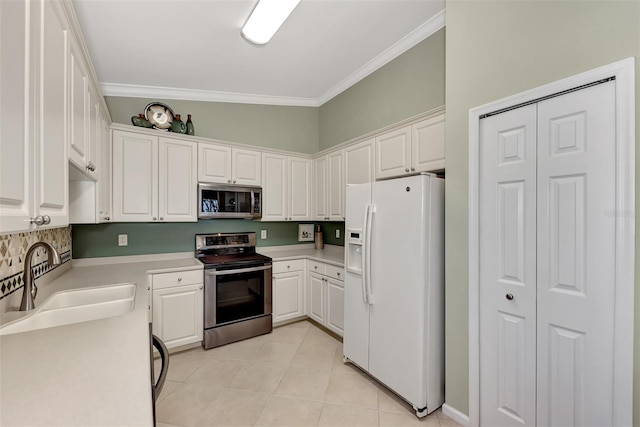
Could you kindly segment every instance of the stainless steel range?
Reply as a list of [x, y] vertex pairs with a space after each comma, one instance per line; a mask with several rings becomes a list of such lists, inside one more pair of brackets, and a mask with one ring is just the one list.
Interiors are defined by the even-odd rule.
[[262, 334], [272, 332], [272, 259], [255, 252], [256, 232], [240, 233], [197, 234], [195, 255], [204, 265], [204, 348], [208, 349]]

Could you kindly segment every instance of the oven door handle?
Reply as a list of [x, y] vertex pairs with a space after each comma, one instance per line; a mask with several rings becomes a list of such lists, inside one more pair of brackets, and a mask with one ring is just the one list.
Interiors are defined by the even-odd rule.
[[205, 270], [205, 275], [210, 276], [219, 276], [224, 275], [244, 273], [260, 271], [272, 269], [272, 265], [266, 265], [268, 266], [263, 266], [247, 268], [237, 269], [232, 269], [219, 271], [215, 270]]

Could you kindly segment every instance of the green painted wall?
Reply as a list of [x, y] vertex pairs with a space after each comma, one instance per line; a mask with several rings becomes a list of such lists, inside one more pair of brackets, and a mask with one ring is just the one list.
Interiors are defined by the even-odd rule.
[[[245, 232], [252, 231], [257, 233], [257, 246], [273, 246], [298, 244], [298, 223], [288, 222], [259, 222], [248, 220], [220, 219], [222, 220], [205, 220], [194, 223], [121, 223], [90, 225], [72, 225], [72, 255], [74, 259], [85, 258], [166, 253], [193, 251], [195, 242], [194, 235], [198, 233], [231, 232]], [[324, 236], [325, 243], [344, 246], [344, 223], [331, 222], [321, 224]], [[128, 246], [118, 247], [118, 234], [128, 234]], [[260, 240], [260, 230], [267, 230], [267, 239]], [[335, 239], [335, 229], [340, 229], [340, 239]]]
[[312, 154], [318, 151], [319, 141], [319, 113], [317, 107], [298, 107], [263, 105], [175, 100], [148, 99], [121, 97], [105, 97], [113, 122], [131, 125], [131, 116], [143, 113], [146, 105], [153, 101], [163, 102], [170, 106], [176, 114], [181, 114], [184, 122], [191, 113], [195, 129], [195, 135], [227, 141], [292, 151], [301, 153]]
[[[446, 126], [446, 155], [447, 161], [446, 204], [446, 403], [467, 414], [469, 404], [468, 349], [468, 110], [477, 106], [622, 59], [640, 54], [640, 1], [447, 1], [446, 92], [447, 121]], [[636, 274], [634, 401], [634, 425], [640, 426], [640, 288]], [[636, 124], [640, 123], [640, 80], [636, 69]], [[640, 201], [640, 181], [636, 175], [636, 201]], [[636, 269], [640, 266], [640, 251], [636, 245]], [[640, 215], [636, 215], [636, 229], [640, 231]], [[640, 157], [640, 149], [636, 148], [636, 162]]]
[[445, 104], [445, 30], [441, 29], [437, 32], [326, 103], [320, 107], [320, 150], [325, 149], [408, 118], [441, 106]]

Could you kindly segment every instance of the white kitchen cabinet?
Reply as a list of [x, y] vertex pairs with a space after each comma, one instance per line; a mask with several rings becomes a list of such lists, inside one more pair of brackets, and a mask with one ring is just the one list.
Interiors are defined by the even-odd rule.
[[311, 219], [310, 183], [311, 179], [311, 159], [292, 157], [268, 153], [263, 153], [262, 158], [262, 186], [263, 192], [262, 221], [301, 221]]
[[441, 170], [445, 168], [445, 115], [441, 114], [424, 120], [411, 126], [412, 132], [411, 144], [412, 150], [411, 170], [417, 172]]
[[273, 263], [273, 282], [272, 286], [273, 298], [273, 322], [275, 323], [295, 319], [305, 315], [305, 301], [304, 260], [299, 260], [279, 261]]
[[253, 150], [244, 149], [221, 145], [205, 143], [198, 143], [198, 180], [201, 182], [231, 184], [257, 186], [261, 186], [261, 152]]
[[316, 273], [309, 272], [309, 287], [308, 285], [309, 295], [308, 316], [312, 319], [321, 324], [325, 323], [324, 305], [325, 295], [325, 282], [326, 278]]
[[[152, 332], [161, 339], [168, 348], [172, 348], [203, 341], [203, 313], [204, 307], [203, 276], [202, 271], [192, 271], [152, 275]], [[178, 277], [180, 280], [173, 281], [174, 276]], [[188, 279], [193, 276], [193, 280]]]
[[197, 155], [195, 143], [170, 138], [153, 136], [141, 133], [113, 131], [113, 221], [120, 222], [197, 222], [196, 202], [195, 198], [197, 194]]
[[344, 336], [344, 284], [342, 281], [331, 278], [326, 280], [327, 288], [327, 307], [326, 326], [331, 330], [341, 336]]
[[98, 218], [99, 222], [112, 222], [112, 149], [111, 132], [109, 128], [109, 121], [107, 112], [100, 108], [99, 119], [99, 126], [98, 131], [100, 140], [98, 144], [99, 148], [99, 166], [97, 171], [99, 176], [98, 183], [98, 195], [99, 199], [98, 204], [99, 217]]
[[443, 169], [445, 164], [444, 153], [444, 137], [445, 115], [441, 114], [421, 121], [408, 126], [385, 133], [375, 138], [376, 149], [375, 154], [375, 179], [382, 179], [396, 177], [426, 171], [434, 171]]
[[374, 181], [374, 153], [375, 139], [371, 139], [349, 146], [344, 149], [344, 175], [345, 185], [366, 183]]
[[313, 166], [314, 212], [314, 219], [319, 220], [329, 220], [340, 221], [344, 220], [343, 203], [343, 157], [342, 150], [338, 150], [313, 160]]
[[[68, 184], [67, 135], [68, 127], [67, 90], [69, 79], [67, 63], [68, 53], [68, 26], [60, 3], [41, 0], [32, 2], [0, 2], [0, 62], [2, 69], [0, 76], [0, 113], [5, 118], [10, 117], [12, 125], [0, 128], [0, 232], [28, 231], [40, 228], [67, 226], [69, 220], [68, 199]], [[45, 223], [39, 226], [33, 220], [44, 219]]]

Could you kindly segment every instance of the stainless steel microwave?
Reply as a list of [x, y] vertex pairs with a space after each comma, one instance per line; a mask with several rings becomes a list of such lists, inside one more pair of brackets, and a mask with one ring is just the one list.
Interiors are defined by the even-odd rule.
[[198, 183], [198, 218], [203, 219], [230, 218], [261, 218], [262, 214], [262, 189], [259, 187], [250, 187], [230, 185], [224, 185], [204, 183]]

